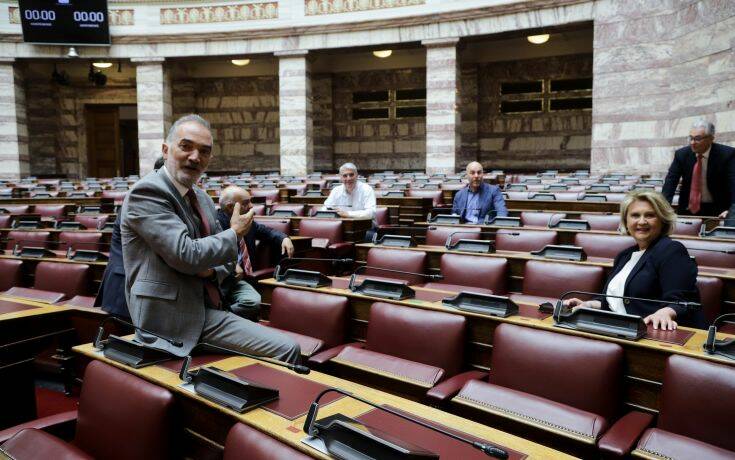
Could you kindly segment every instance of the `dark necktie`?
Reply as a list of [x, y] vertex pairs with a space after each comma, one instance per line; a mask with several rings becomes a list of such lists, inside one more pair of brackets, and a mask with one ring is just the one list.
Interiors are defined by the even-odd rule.
[[[199, 204], [193, 189], [191, 189], [185, 194], [194, 211], [193, 216], [199, 228], [200, 235], [203, 237], [209, 236], [211, 233], [209, 224]], [[221, 304], [221, 297], [216, 283], [210, 279], [204, 280], [204, 285], [210, 301], [212, 305], [219, 308]]]
[[701, 206], [702, 182], [703, 154], [697, 154], [697, 160], [693, 169], [690, 193], [689, 198], [689, 209], [692, 214], [697, 214], [700, 210]]

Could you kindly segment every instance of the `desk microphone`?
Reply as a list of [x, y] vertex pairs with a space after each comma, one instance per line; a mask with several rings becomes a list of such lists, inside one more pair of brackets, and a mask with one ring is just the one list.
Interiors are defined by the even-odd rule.
[[353, 285], [359, 272], [365, 271], [366, 269], [370, 269], [385, 272], [403, 274], [417, 276], [426, 278], [430, 280], [440, 280], [444, 279], [443, 275], [439, 274], [428, 274], [413, 272], [391, 269], [384, 268], [365, 265], [361, 265], [354, 270], [351, 276], [350, 282], [350, 286]]
[[296, 261], [295, 265], [303, 261], [332, 262], [332, 265], [336, 267], [339, 264], [351, 264], [355, 261], [350, 258], [315, 258], [291, 257], [283, 258], [275, 268], [274, 273], [274, 277], [277, 281], [280, 274], [282, 264], [283, 266], [288, 261]]
[[386, 412], [407, 421], [418, 425], [451, 438], [471, 446], [483, 452], [488, 456], [500, 459], [508, 459], [508, 453], [504, 450], [493, 445], [477, 441], [472, 441], [456, 434], [452, 433], [386, 407], [377, 404], [340, 389], [334, 388], [328, 388], [319, 394], [311, 405], [306, 416], [303, 429], [308, 435], [318, 437], [320, 429], [325, 429], [315, 424], [319, 408], [319, 402], [323, 396], [329, 393], [334, 392], [359, 401], [381, 411]]
[[703, 348], [707, 354], [720, 354], [731, 359], [735, 359], [735, 351], [733, 347], [735, 343], [735, 339], [716, 340], [717, 325], [719, 324], [728, 318], [735, 318], [735, 313], [726, 313], [717, 317], [709, 327], [706, 341], [703, 345]]
[[159, 334], [135, 325], [129, 322], [114, 316], [110, 316], [104, 319], [100, 324], [98, 331], [93, 343], [96, 349], [103, 349], [103, 344], [102, 337], [105, 331], [104, 326], [111, 321], [126, 325], [138, 331], [148, 334], [165, 341], [176, 347], [183, 347], [183, 342], [166, 337]]
[[235, 350], [230, 349], [205, 342], [198, 342], [184, 359], [179, 374], [179, 378], [183, 381], [188, 382], [192, 379], [189, 371], [192, 361], [192, 353], [196, 348], [208, 347], [226, 353], [249, 358], [287, 368], [299, 374], [309, 374], [311, 369], [306, 366], [287, 363], [279, 360], [271, 359], [264, 357], [250, 354]]
[[459, 231], [455, 231], [448, 235], [445, 245], [448, 249], [451, 245], [454, 236], [459, 234], [484, 235], [497, 235], [498, 233], [506, 235], [518, 236], [521, 234], [517, 232], [501, 232], [497, 231], [491, 232], [485, 232]]
[[642, 298], [630, 296], [607, 295], [607, 294], [582, 291], [571, 290], [563, 293], [557, 301], [553, 314], [555, 321], [559, 322], [563, 308], [563, 301], [569, 294], [578, 294], [587, 295], [595, 297], [607, 297], [647, 302], [665, 305], [675, 305], [682, 306], [691, 311], [697, 308], [701, 307], [701, 303], [688, 301], [678, 301], [674, 300], [670, 301], [655, 299]]

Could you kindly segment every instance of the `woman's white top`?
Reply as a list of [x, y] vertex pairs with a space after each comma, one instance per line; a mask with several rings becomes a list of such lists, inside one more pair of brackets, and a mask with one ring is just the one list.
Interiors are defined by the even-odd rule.
[[[632, 252], [630, 260], [626, 264], [613, 278], [608, 285], [606, 293], [608, 295], [623, 296], [626, 282], [633, 269], [638, 262], [646, 249]], [[620, 313], [626, 313], [626, 309], [623, 300], [619, 298], [607, 297], [607, 301], [609, 306], [612, 311]]]

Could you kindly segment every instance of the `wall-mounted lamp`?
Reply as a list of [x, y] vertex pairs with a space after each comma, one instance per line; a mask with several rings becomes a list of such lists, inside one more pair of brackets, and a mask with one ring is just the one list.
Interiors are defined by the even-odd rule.
[[249, 64], [250, 63], [250, 59], [232, 59], [231, 62], [233, 65], [238, 66], [245, 66]]
[[70, 58], [75, 58], [79, 57], [79, 56], [75, 48], [76, 47], [70, 47], [68, 50], [67, 57]]
[[527, 36], [527, 40], [531, 43], [537, 45], [545, 43], [549, 40], [550, 36], [549, 34], [541, 34], [537, 35], [533, 35]]
[[373, 51], [373, 55], [379, 58], [386, 58], [392, 55], [392, 50], [376, 50], [378, 51]]
[[104, 69], [112, 67], [113, 63], [109, 62], [93, 62], [93, 64], [92, 64], [95, 68]]

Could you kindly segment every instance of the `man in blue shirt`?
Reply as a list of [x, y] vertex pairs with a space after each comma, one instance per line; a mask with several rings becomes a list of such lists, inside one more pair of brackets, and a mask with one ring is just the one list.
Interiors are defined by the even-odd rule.
[[452, 213], [460, 215], [463, 221], [470, 223], [482, 223], [486, 215], [490, 215], [491, 218], [497, 216], [503, 217], [508, 215], [508, 213], [501, 190], [498, 186], [488, 184], [483, 182], [484, 173], [482, 165], [478, 162], [472, 162], [467, 165], [466, 171], [468, 182], [468, 186], [458, 191], [454, 197]]

